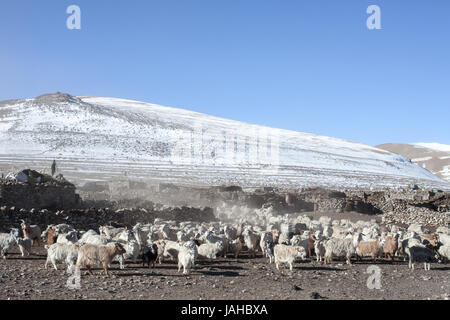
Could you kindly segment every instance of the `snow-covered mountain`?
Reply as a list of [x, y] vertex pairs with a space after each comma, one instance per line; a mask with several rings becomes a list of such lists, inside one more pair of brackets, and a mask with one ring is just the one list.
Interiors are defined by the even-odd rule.
[[30, 167], [37, 169], [50, 166], [52, 160], [56, 159], [58, 167], [65, 177], [79, 183], [91, 180], [107, 180], [127, 178], [171, 182], [194, 185], [238, 184], [242, 186], [258, 186], [265, 185], [291, 187], [316, 186], [344, 188], [363, 188], [406, 185], [416, 183], [426, 187], [450, 189], [449, 184], [403, 157], [371, 146], [334, 138], [259, 126], [215, 117], [186, 110], [115, 98], [87, 97], [74, 97], [67, 94], [56, 93], [25, 100], [13, 100], [0, 102], [0, 169], [4, 172]]
[[378, 146], [380, 148], [395, 153], [399, 154], [410, 159], [414, 163], [432, 172], [438, 176], [450, 182], [450, 145], [441, 144], [439, 143], [415, 143], [411, 144], [386, 144]]

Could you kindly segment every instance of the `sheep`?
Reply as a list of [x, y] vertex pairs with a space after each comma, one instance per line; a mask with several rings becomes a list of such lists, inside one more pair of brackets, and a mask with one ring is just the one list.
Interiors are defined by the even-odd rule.
[[47, 250], [47, 257], [45, 265], [45, 268], [47, 271], [48, 263], [51, 262], [55, 270], [58, 270], [56, 264], [59, 262], [64, 262], [67, 266], [67, 273], [74, 269], [73, 268], [77, 260], [78, 254], [78, 246], [74, 244], [66, 244], [57, 243], [50, 245], [45, 245], [45, 249]]
[[417, 262], [423, 262], [424, 264], [424, 269], [429, 271], [431, 267], [430, 261], [431, 262], [435, 260], [435, 259], [438, 260], [439, 258], [438, 254], [424, 245], [420, 244], [416, 245], [414, 245], [410, 247], [406, 247], [405, 251], [409, 258], [409, 261], [408, 268], [414, 270], [414, 264]]
[[74, 244], [78, 242], [77, 232], [75, 231], [70, 231], [69, 233], [65, 234], [59, 234], [57, 238], [56, 243], [69, 244]]
[[357, 248], [361, 238], [361, 236], [359, 233], [355, 233], [352, 237], [347, 237], [344, 239], [336, 238], [332, 238], [325, 243], [325, 250], [324, 263], [326, 264], [332, 261], [333, 256], [340, 257], [346, 257], [347, 260], [347, 264], [351, 265], [351, 258], [356, 252], [356, 248]]
[[372, 258], [373, 261], [376, 261], [376, 259], [379, 254], [381, 248], [380, 243], [380, 238], [378, 238], [374, 241], [363, 241], [359, 242], [358, 246], [356, 249], [356, 253], [357, 259], [361, 259], [368, 256]]
[[26, 253], [28, 257], [31, 253], [32, 243], [31, 239], [27, 238], [16, 238], [16, 242], [19, 247], [22, 257], [26, 256], [25, 255], [25, 253]]
[[16, 243], [17, 235], [17, 233], [12, 230], [9, 234], [4, 233], [0, 233], [0, 252], [3, 258], [3, 259], [7, 259], [7, 254], [9, 249], [13, 248]]
[[41, 235], [42, 233], [40, 228], [36, 225], [31, 225], [27, 224], [23, 219], [21, 225], [21, 226], [24, 237], [24, 238], [28, 238], [32, 240], [32, 244], [33, 246], [37, 240], [38, 245], [40, 244], [41, 240]]
[[214, 243], [207, 243], [201, 244], [198, 248], [198, 257], [202, 259], [208, 259], [211, 261], [212, 259], [216, 259], [217, 254], [222, 250], [221, 246], [222, 245], [218, 242]]
[[111, 243], [107, 245], [98, 245], [86, 244], [79, 248], [78, 252], [78, 256], [76, 266], [77, 268], [84, 267], [88, 268], [88, 274], [93, 275], [91, 267], [95, 265], [102, 265], [103, 269], [101, 273], [103, 273], [107, 276], [109, 276], [108, 269], [108, 265], [110, 265], [115, 256], [125, 254], [126, 252], [122, 245], [119, 243]]
[[306, 251], [303, 247], [299, 247], [289, 246], [281, 244], [277, 244], [274, 248], [274, 258], [276, 266], [276, 267], [279, 271], [279, 264], [282, 263], [287, 263], [289, 266], [291, 272], [293, 269], [293, 262], [298, 258], [302, 259], [303, 261], [306, 257]]
[[146, 261], [148, 264], [148, 268], [150, 268], [150, 264], [152, 263], [153, 264], [153, 268], [155, 267], [155, 263], [157, 259], [158, 255], [158, 246], [154, 243], [148, 246], [146, 245], [142, 248], [141, 259], [142, 257], [143, 266], [144, 268]]
[[259, 242], [259, 238], [257, 234], [250, 229], [248, 228], [246, 228], [242, 234], [244, 238], [245, 245], [246, 245], [253, 258], [256, 256], [256, 252], [258, 248]]
[[394, 261], [394, 257], [397, 252], [399, 247], [398, 244], [399, 234], [397, 234], [393, 237], [391, 236], [387, 236], [383, 245], [383, 252], [386, 259], [389, 259], [389, 256], [393, 262]]

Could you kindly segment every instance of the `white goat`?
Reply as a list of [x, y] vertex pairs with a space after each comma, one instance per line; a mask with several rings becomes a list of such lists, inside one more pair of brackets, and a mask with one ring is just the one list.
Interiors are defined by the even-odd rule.
[[120, 269], [124, 269], [125, 267], [125, 260], [132, 260], [135, 264], [137, 263], [137, 259], [140, 253], [140, 249], [139, 245], [136, 240], [132, 240], [126, 243], [122, 243], [125, 250], [125, 253], [121, 255], [117, 255], [113, 260], [114, 261], [119, 261], [120, 265]]
[[217, 243], [218, 244], [220, 249], [218, 253], [216, 254], [221, 254], [225, 257], [227, 250], [228, 241], [227, 240], [225, 236], [220, 236], [214, 235], [211, 231], [207, 231], [204, 236], [204, 240], [208, 243], [213, 244]]
[[7, 257], [8, 250], [12, 249], [16, 243], [16, 234], [17, 233], [12, 230], [9, 234], [5, 233], [0, 233], [0, 252], [3, 258], [4, 259], [8, 258]]
[[76, 231], [71, 231], [69, 232], [64, 234], [60, 234], [58, 235], [56, 243], [67, 244], [74, 244], [78, 242], [78, 238], [77, 233]]
[[332, 238], [325, 243], [325, 258], [324, 260], [325, 264], [330, 263], [334, 257], [346, 257], [347, 261], [345, 262], [351, 266], [351, 257], [356, 254], [356, 250], [361, 239], [361, 234], [357, 233], [352, 236], [348, 236], [348, 237], [344, 239], [336, 238]]
[[204, 259], [208, 259], [211, 261], [212, 259], [216, 259], [217, 254], [222, 250], [221, 246], [219, 242], [215, 243], [207, 243], [201, 244], [198, 248], [198, 257]]
[[247, 247], [253, 258], [256, 256], [256, 251], [258, 250], [259, 244], [259, 236], [249, 228], [246, 228], [242, 234], [244, 238], [244, 242]]
[[297, 259], [299, 258], [303, 260], [306, 258], [306, 250], [302, 247], [297, 247], [289, 246], [281, 244], [279, 244], [274, 246], [274, 258], [276, 266], [276, 267], [279, 271], [279, 264], [282, 263], [286, 263], [288, 264], [291, 271], [293, 270], [293, 262]]
[[57, 269], [57, 263], [61, 263], [64, 262], [67, 266], [67, 272], [71, 272], [76, 262], [78, 254], [78, 246], [74, 244], [66, 244], [56, 243], [49, 246], [45, 245], [47, 252], [47, 257], [45, 265], [46, 270], [50, 261], [56, 271]]
[[191, 245], [193, 244], [190, 243], [183, 245], [181, 245], [178, 254], [178, 272], [180, 272], [182, 266], [183, 268], [183, 274], [189, 274], [191, 269], [195, 266], [195, 261], [197, 254], [198, 256], [198, 251], [195, 242], [193, 246]]

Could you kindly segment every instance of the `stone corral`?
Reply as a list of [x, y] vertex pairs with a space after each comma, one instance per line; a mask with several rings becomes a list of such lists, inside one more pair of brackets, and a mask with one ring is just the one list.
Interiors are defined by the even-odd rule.
[[0, 206], [10, 206], [27, 209], [37, 208], [42, 209], [62, 209], [75, 208], [80, 205], [80, 198], [76, 191], [75, 186], [69, 183], [65, 183], [49, 182], [37, 184], [31, 183], [25, 183], [14, 181], [0, 181]]

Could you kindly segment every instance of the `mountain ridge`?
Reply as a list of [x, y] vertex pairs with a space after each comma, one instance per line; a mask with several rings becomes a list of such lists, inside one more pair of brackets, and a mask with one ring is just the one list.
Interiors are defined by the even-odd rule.
[[376, 147], [401, 155], [409, 159], [414, 163], [427, 169], [441, 178], [450, 182], [450, 145], [448, 145], [437, 143], [413, 143], [409, 144], [393, 143], [383, 144]]

